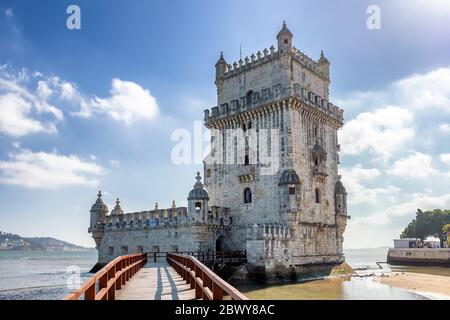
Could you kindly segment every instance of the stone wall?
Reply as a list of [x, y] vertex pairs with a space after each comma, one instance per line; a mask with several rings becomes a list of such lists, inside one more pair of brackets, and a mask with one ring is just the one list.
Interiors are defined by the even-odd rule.
[[[98, 262], [103, 264], [108, 262], [120, 255], [143, 252], [153, 252], [157, 251], [161, 252], [188, 251], [201, 251], [214, 250], [217, 230], [217, 226], [215, 227], [205, 224], [195, 224], [186, 224], [175, 227], [167, 227], [163, 226], [154, 228], [135, 228], [131, 230], [123, 229], [109, 230], [105, 232], [98, 247], [99, 258]], [[123, 248], [127, 248], [126, 252]]]
[[445, 265], [450, 266], [450, 248], [442, 249], [435, 249], [415, 248], [417, 249], [409, 248], [404, 249], [389, 249], [388, 253], [387, 262], [391, 264], [420, 265]]

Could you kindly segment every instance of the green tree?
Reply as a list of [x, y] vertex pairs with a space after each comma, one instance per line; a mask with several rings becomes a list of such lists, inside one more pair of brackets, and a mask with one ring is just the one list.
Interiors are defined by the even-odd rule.
[[429, 211], [423, 211], [418, 209], [416, 213], [416, 217], [411, 221], [403, 231], [400, 236], [402, 238], [419, 238], [422, 240], [426, 239], [428, 236], [432, 236], [436, 237], [440, 239], [442, 244], [445, 237], [445, 233], [443, 231], [443, 226], [450, 223], [450, 210], [446, 210], [436, 209]]

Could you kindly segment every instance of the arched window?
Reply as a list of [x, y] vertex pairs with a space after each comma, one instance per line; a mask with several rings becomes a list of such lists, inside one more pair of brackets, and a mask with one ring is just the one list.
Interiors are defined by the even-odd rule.
[[246, 97], [246, 105], [249, 106], [253, 103], [252, 102], [253, 90], [252, 92], [251, 90], [247, 92]]
[[244, 193], [244, 203], [247, 204], [252, 203], [252, 192], [250, 188], [245, 188]]
[[315, 191], [315, 199], [316, 203], [320, 204], [321, 201], [320, 196], [320, 192], [319, 188], [316, 188]]

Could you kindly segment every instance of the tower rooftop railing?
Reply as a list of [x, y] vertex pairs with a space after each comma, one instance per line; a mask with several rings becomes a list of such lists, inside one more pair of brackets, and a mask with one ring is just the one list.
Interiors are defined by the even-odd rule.
[[[268, 62], [277, 58], [280, 56], [279, 51], [276, 50], [274, 46], [271, 46], [269, 51], [266, 47], [262, 52], [258, 51], [255, 55], [254, 53], [250, 55], [250, 59], [247, 55], [244, 59], [241, 59], [232, 63], [233, 64], [228, 64], [224, 74], [224, 78], [232, 77], [242, 72], [261, 64]], [[317, 62], [313, 59], [298, 49], [293, 47], [290, 53], [295, 59], [295, 60], [315, 73], [321, 75], [317, 67]]]

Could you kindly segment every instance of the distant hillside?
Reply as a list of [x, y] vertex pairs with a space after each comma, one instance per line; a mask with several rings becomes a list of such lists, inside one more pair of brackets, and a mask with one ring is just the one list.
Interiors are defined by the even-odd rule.
[[52, 238], [48, 237], [33, 237], [29, 238], [20, 236], [16, 234], [1, 232], [0, 230], [0, 251], [80, 251], [89, 250], [90, 248], [81, 247], [67, 242]]

